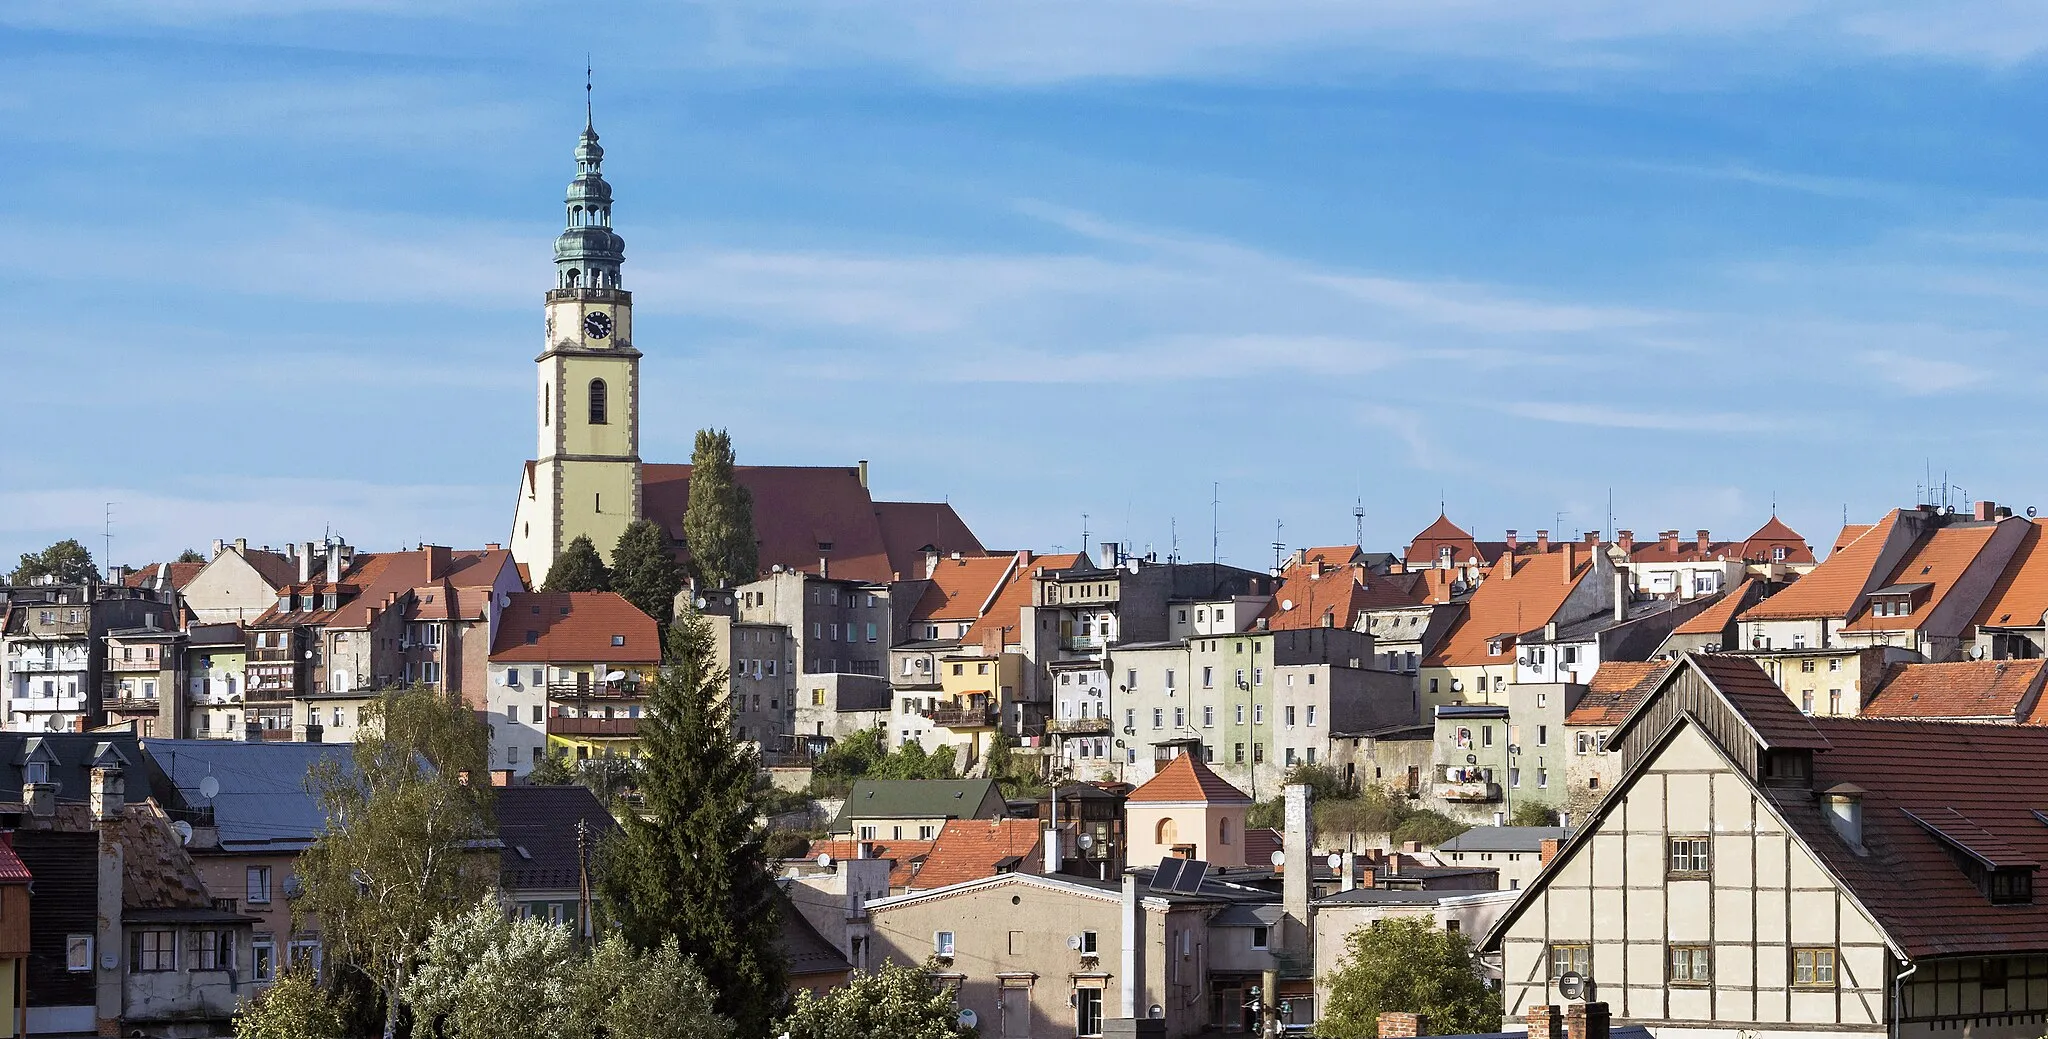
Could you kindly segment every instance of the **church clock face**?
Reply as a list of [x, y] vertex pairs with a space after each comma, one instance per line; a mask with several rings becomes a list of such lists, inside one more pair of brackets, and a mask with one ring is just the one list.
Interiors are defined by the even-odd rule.
[[601, 312], [593, 312], [586, 315], [583, 322], [583, 330], [587, 337], [601, 340], [607, 338], [611, 334], [613, 326], [612, 320], [608, 314]]

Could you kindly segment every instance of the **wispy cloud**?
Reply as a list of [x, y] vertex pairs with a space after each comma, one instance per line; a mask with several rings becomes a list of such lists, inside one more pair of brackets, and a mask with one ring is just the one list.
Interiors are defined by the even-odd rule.
[[1552, 423], [1632, 430], [1727, 433], [1778, 433], [1792, 426], [1790, 420], [1770, 414], [1678, 409], [1650, 411], [1583, 403], [1514, 402], [1504, 406], [1511, 415]]
[[1919, 396], [1949, 393], [1979, 385], [1989, 376], [1987, 371], [1962, 363], [1892, 350], [1874, 350], [1861, 354], [1859, 360], [1872, 375], [1908, 394]]

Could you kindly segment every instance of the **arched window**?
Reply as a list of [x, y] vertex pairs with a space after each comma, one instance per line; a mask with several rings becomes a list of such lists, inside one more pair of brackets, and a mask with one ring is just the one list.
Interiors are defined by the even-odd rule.
[[1177, 826], [1174, 820], [1166, 817], [1158, 822], [1155, 835], [1157, 844], [1170, 847], [1178, 842]]
[[565, 288], [574, 289], [578, 287], [580, 279], [579, 271], [574, 268], [570, 268], [565, 273]]
[[1230, 821], [1227, 817], [1219, 820], [1218, 825], [1218, 832], [1217, 836], [1219, 845], [1228, 845], [1231, 843], [1230, 828]]
[[605, 382], [601, 379], [593, 379], [589, 384], [589, 422], [594, 425], [608, 423], [607, 391]]

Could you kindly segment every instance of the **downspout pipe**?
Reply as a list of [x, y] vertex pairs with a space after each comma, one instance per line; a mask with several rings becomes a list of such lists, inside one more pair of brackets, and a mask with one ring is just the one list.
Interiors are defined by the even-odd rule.
[[1893, 983], [1892, 1017], [1890, 1039], [1900, 1039], [1903, 996], [1903, 985], [1917, 970], [1919, 964], [1913, 963], [1895, 977]]

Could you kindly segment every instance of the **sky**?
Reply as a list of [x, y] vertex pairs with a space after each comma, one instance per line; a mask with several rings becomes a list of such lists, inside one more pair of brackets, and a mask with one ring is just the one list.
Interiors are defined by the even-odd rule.
[[580, 5], [500, 0], [13, 0], [0, 7], [0, 102], [9, 186], [0, 201], [0, 380], [13, 418], [0, 441], [0, 561], [72, 536], [133, 566], [223, 538], [279, 545], [335, 533], [368, 550], [507, 540], [520, 464], [534, 455], [533, 365], [589, 64], [643, 360], [643, 458], [685, 462], [698, 427], [730, 429], [742, 464], [870, 465], [878, 498], [950, 501], [989, 547], [1073, 551], [1083, 538], [1269, 566], [1275, 543], [1399, 548], [1443, 508], [1473, 532], [1700, 529], [1739, 538], [1776, 511], [1824, 551], [1838, 527], [1928, 495], [2048, 506], [2042, 334], [2048, 330], [2048, 7], [2017, 2], [1550, 0], [718, 0]]

